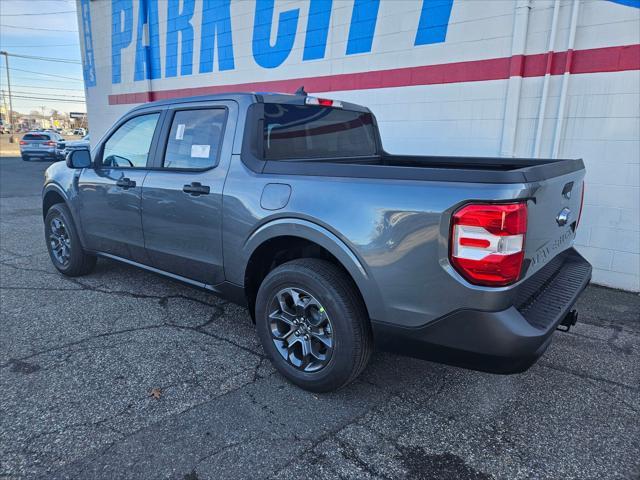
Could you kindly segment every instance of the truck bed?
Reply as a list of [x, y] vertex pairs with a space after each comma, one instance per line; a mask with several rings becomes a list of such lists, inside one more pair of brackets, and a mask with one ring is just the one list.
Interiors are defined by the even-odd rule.
[[294, 160], [266, 161], [262, 173], [340, 177], [397, 179], [402, 180], [422, 180], [479, 183], [524, 183], [540, 181], [577, 171], [583, 169], [584, 165], [582, 159], [549, 159], [451, 156], [420, 156], [385, 154], [381, 156], [371, 157], [356, 157], [332, 159]]

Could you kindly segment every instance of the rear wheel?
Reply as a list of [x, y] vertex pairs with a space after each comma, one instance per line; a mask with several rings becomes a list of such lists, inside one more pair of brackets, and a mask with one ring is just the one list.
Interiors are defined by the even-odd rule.
[[22, 155], [22, 160], [25, 161], [30, 161], [30, 159], [28, 155]]
[[55, 204], [49, 210], [45, 219], [45, 237], [47, 246], [51, 260], [55, 267], [62, 273], [67, 276], [77, 276], [84, 275], [92, 271], [96, 263], [96, 257], [83, 251], [71, 214], [67, 206], [63, 204]]
[[316, 259], [298, 259], [283, 264], [269, 273], [261, 285], [256, 300], [256, 320], [258, 333], [264, 349], [279, 372], [292, 382], [305, 389], [320, 392], [336, 390], [352, 382], [365, 368], [372, 351], [372, 338], [366, 309], [351, 279], [339, 268], [328, 261]]

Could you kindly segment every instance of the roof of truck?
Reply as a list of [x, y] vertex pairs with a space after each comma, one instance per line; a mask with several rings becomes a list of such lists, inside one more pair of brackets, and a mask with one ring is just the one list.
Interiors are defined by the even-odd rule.
[[[137, 106], [133, 110], [159, 106], [173, 105], [178, 103], [203, 102], [221, 100], [228, 100], [241, 101], [250, 99], [252, 103], [279, 103], [304, 105], [306, 97], [315, 97], [328, 98], [323, 95], [316, 95], [309, 93], [306, 95], [282, 93], [278, 92], [230, 92], [225, 93], [202, 95], [196, 96], [165, 99], [147, 103]], [[341, 101], [342, 107], [344, 109], [359, 111], [370, 111], [366, 107], [348, 102]]]

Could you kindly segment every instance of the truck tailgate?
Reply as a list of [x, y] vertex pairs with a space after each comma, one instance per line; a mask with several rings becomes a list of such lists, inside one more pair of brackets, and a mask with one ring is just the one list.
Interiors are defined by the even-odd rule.
[[586, 171], [581, 169], [576, 171], [537, 182], [533, 197], [528, 203], [528, 223], [525, 244], [525, 273], [524, 278], [528, 278], [539, 270], [557, 255], [573, 245], [581, 210], [584, 187], [583, 179]]

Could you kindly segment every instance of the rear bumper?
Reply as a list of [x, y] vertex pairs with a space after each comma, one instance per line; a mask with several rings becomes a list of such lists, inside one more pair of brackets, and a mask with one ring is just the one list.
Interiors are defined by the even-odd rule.
[[30, 157], [56, 158], [57, 158], [57, 151], [54, 148], [50, 149], [21, 149], [21, 155], [26, 155]]
[[591, 265], [572, 248], [560, 255], [545, 268], [523, 283], [513, 306], [503, 311], [489, 312], [473, 310], [459, 310], [419, 328], [405, 328], [385, 322], [372, 322], [376, 343], [380, 348], [406, 355], [477, 370], [499, 373], [515, 373], [525, 371], [544, 353], [556, 328], [572, 309], [576, 301], [591, 279]]

